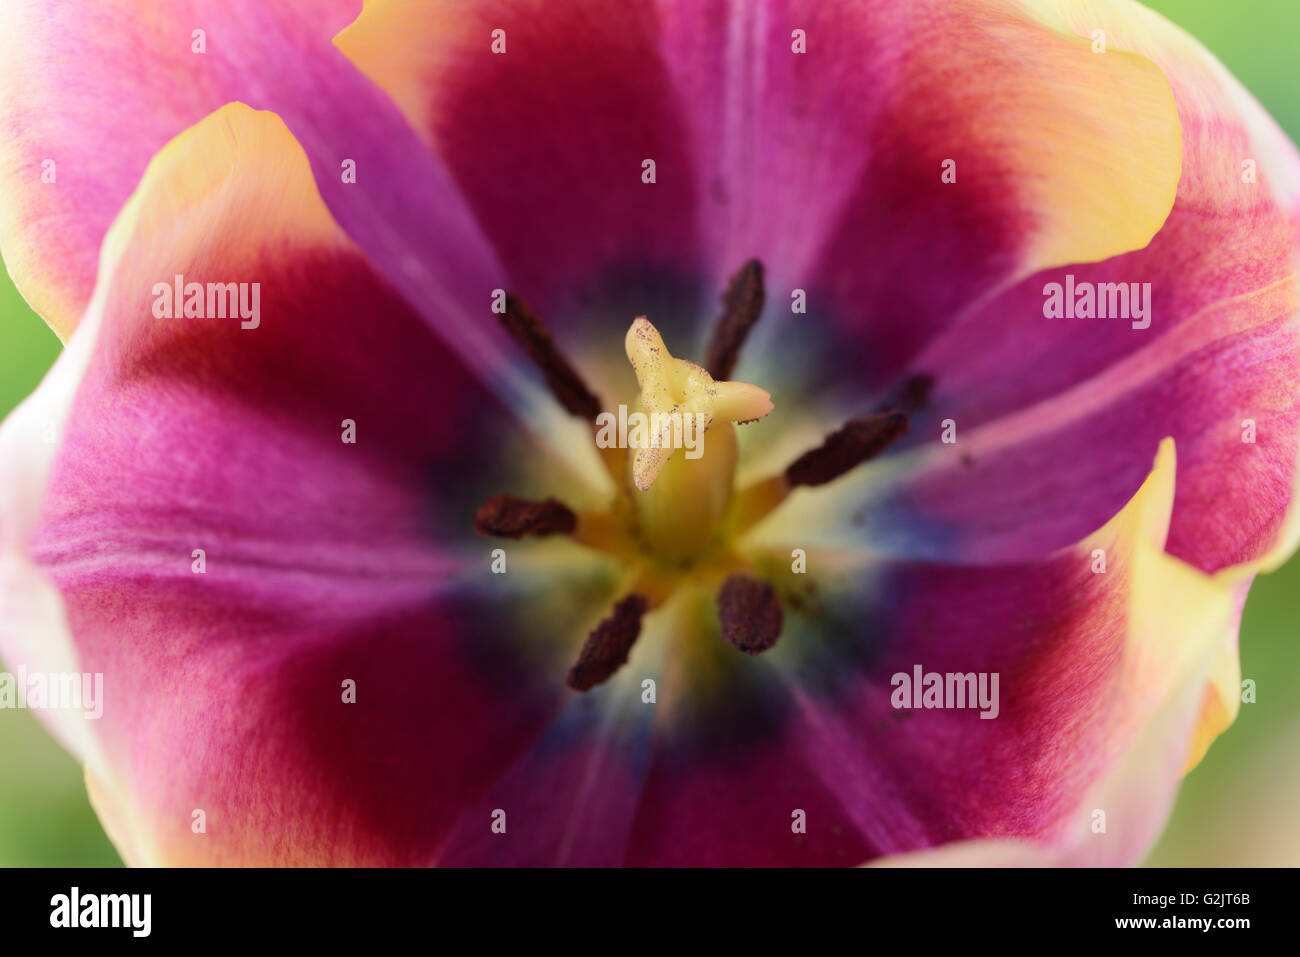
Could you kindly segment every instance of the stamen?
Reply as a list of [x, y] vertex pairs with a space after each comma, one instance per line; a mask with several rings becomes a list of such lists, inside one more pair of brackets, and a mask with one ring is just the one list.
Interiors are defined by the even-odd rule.
[[934, 377], [924, 372], [910, 376], [901, 382], [889, 399], [877, 408], [877, 413], [898, 410], [911, 414], [915, 412], [928, 401], [934, 382]]
[[909, 425], [908, 415], [901, 411], [891, 411], [851, 420], [838, 430], [827, 437], [821, 446], [802, 455], [786, 469], [785, 477], [790, 486], [816, 486], [828, 483], [875, 456], [907, 432]]
[[780, 635], [783, 624], [783, 610], [776, 592], [768, 582], [743, 573], [734, 573], [726, 579], [720, 589], [716, 600], [723, 640], [745, 653], [756, 655], [774, 646]]
[[610, 615], [599, 623], [586, 640], [577, 661], [569, 671], [566, 682], [569, 687], [584, 692], [607, 680], [626, 662], [632, 647], [640, 633], [642, 617], [650, 604], [644, 596], [633, 592], [619, 601]]
[[526, 352], [541, 372], [556, 399], [573, 415], [594, 420], [601, 412], [601, 404], [557, 347], [549, 330], [518, 296], [506, 294], [506, 311], [500, 318], [507, 331]]
[[526, 535], [572, 534], [576, 526], [576, 514], [557, 499], [551, 498], [541, 501], [526, 500], [505, 494], [490, 497], [477, 511], [475, 517], [475, 527], [479, 534], [518, 540]]
[[714, 326], [704, 366], [716, 381], [730, 378], [743, 344], [750, 330], [759, 318], [765, 302], [763, 265], [756, 259], [749, 259], [733, 277], [721, 300], [724, 310]]

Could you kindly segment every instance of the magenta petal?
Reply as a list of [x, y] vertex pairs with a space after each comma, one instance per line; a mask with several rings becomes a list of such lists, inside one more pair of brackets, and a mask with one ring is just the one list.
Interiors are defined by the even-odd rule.
[[[0, 204], [0, 236], [6, 261], [23, 294], [65, 339], [80, 319], [94, 286], [99, 251], [105, 232], [140, 179], [150, 158], [171, 138], [232, 98], [239, 65], [226, 54], [245, 41], [226, 26], [235, 7], [256, 6], [279, 27], [302, 35], [312, 33], [325, 42], [355, 17], [360, 0], [261, 3], [238, 0], [215, 6], [185, 2], [141, 5], [127, 0], [61, 1], [20, 0], [7, 5], [0, 21], [0, 140], [5, 143], [0, 170], [6, 193], [22, 201]], [[195, 52], [196, 29], [205, 29], [205, 53]]]
[[855, 827], [851, 812], [809, 767], [816, 759], [791, 737], [777, 738], [727, 755], [711, 751], [696, 752], [669, 735], [658, 743], [625, 862], [634, 866], [812, 866], [853, 865], [871, 857], [872, 845]]
[[[1011, 2], [792, 0], [731, 4], [720, 2], [662, 4], [664, 56], [682, 99], [710, 201], [702, 213], [706, 255], [715, 276], [725, 276], [744, 258], [756, 255], [770, 265], [774, 321], [787, 318], [777, 349], [827, 323], [837, 337], [830, 356], [869, 390], [885, 387], [935, 334], [960, 322], [972, 306], [1007, 282], [1053, 263], [1098, 258], [1144, 245], [1167, 213], [1178, 173], [1176, 120], [1167, 82], [1150, 62], [1123, 54], [1097, 58], [1065, 31], [1048, 28]], [[789, 312], [795, 289], [807, 293], [807, 317]]]
[[[131, 860], [182, 863], [430, 863], [470, 800], [509, 763], [560, 701], [569, 616], [525, 631], [500, 615], [501, 591], [529, 583], [523, 569], [488, 595], [467, 584], [489, 580], [487, 552], [471, 534], [481, 475], [503, 472], [502, 450], [515, 447], [505, 411], [333, 225], [314, 191], [304, 158], [277, 117], [233, 105], [204, 120], [161, 153], [111, 237], [93, 310], [71, 347], [98, 339], [60, 439], [39, 519], [24, 541], [35, 567], [60, 590], [80, 667], [104, 675], [104, 714], [93, 730], [105, 758], [91, 769], [114, 838]], [[258, 283], [258, 319], [154, 315], [157, 277]], [[193, 810], [206, 812], [207, 831], [191, 830]], [[356, 704], [346, 701], [348, 681], [356, 683]]]
[[[1168, 550], [1207, 572], [1258, 558], [1277, 542], [1294, 489], [1300, 414], [1300, 157], [1248, 94], [1201, 49], [1162, 23], [1157, 30], [1143, 15], [1133, 39], [1106, 21], [1110, 36], [1153, 57], [1171, 77], [1182, 129], [1184, 173], [1170, 218], [1146, 248], [1111, 259], [1041, 272], [974, 309], [966, 321], [931, 341], [912, 366], [936, 379], [934, 400], [914, 425], [914, 439], [934, 441], [950, 419], [958, 432], [956, 444], [922, 460], [923, 473], [904, 478], [871, 509], [876, 536], [909, 553], [987, 562], [1037, 554], [1076, 539], [1109, 517], [1142, 480], [1153, 448], [1168, 435], [1178, 446], [1179, 486]], [[1115, 318], [1047, 318], [1048, 283], [1081, 291], [1108, 283], [1149, 284], [1147, 315]], [[1253, 156], [1261, 161], [1253, 181], [1242, 164]], [[1076, 27], [1086, 36], [1091, 25], [1084, 18]]]
[[[1080, 824], [1072, 815], [1161, 700], [1153, 687], [1139, 684], [1129, 656], [1141, 656], [1128, 642], [1127, 591], [1132, 584], [1124, 558], [1114, 558], [1108, 575], [1094, 575], [1084, 550], [1034, 565], [977, 568], [901, 565], [881, 571], [871, 592], [827, 590], [825, 576], [817, 578], [826, 620], [793, 613], [770, 662], [746, 660], [736, 679], [756, 686], [750, 695], [698, 683], [690, 697], [722, 693], [715, 710], [685, 718], [658, 741], [628, 860], [633, 863], [758, 865], [860, 861], [977, 837], [1014, 837], [1051, 842]], [[925, 672], [998, 674], [997, 716], [982, 720], [978, 706], [956, 711], [892, 706], [894, 674], [912, 676], [918, 664]], [[1107, 846], [1112, 861], [1131, 862], [1151, 838], [1149, 826]], [[1161, 740], [1174, 765], [1159, 786], [1177, 778], [1191, 727], [1184, 722], [1178, 735]], [[807, 833], [793, 829], [802, 817]]]
[[642, 801], [655, 709], [640, 700], [638, 688], [623, 679], [586, 695], [572, 694], [560, 715], [485, 792], [471, 810], [464, 814], [437, 862], [447, 866], [616, 866], [623, 863], [629, 833]]
[[[698, 263], [696, 236], [698, 200], [694, 161], [687, 151], [681, 116], [657, 47], [656, 5], [648, 0], [632, 0], [614, 5], [586, 0], [556, 0], [542, 6], [478, 2], [412, 7], [374, 5], [339, 40], [339, 45], [365, 71], [389, 91], [448, 168], [518, 291], [558, 329], [571, 324], [613, 273], [629, 281], [667, 274], [685, 283]], [[622, 331], [634, 316], [648, 308], [644, 300], [598, 318]], [[646, 159], [655, 162], [654, 183], [643, 181]], [[504, 52], [492, 52], [496, 30], [504, 31]], [[407, 68], [393, 70], [394, 58]]]
[[[1235, 633], [1252, 568], [1233, 568], [1213, 578], [1164, 553], [1175, 490], [1173, 442], [1166, 441], [1142, 489], [1104, 529], [1044, 559], [970, 565], [844, 557], [844, 552], [808, 550], [808, 585], [793, 580], [785, 635], [768, 657], [786, 676], [793, 701], [782, 731], [805, 753], [819, 755], [812, 769], [851, 812], [855, 826], [872, 841], [872, 854], [901, 854], [974, 838], [1011, 837], [1044, 845], [1056, 856], [1126, 864], [1137, 861], [1153, 839], [1181, 772], [1194, 765], [1234, 713], [1222, 696], [1237, 694]], [[986, 690], [997, 675], [997, 698], [972, 707], [969, 698], [916, 699], [916, 669], [924, 674], [984, 676]], [[1099, 807], [1111, 816], [1109, 839], [1089, 845], [1092, 812]], [[773, 574], [790, 553], [772, 541]]]
[[1209, 572], [1257, 557], [1274, 545], [1292, 497], [1300, 416], [1298, 336], [1288, 319], [1278, 319], [1240, 336], [1207, 342], [1178, 356], [1174, 336], [1052, 402], [959, 435], [958, 443], [929, 458], [868, 508], [867, 534], [903, 553], [984, 563], [1034, 555], [1062, 546], [1105, 521], [1142, 480], [1146, 461], [1163, 436], [1173, 436], [1180, 452], [1179, 491], [1169, 545], [1170, 552]]
[[[356, 609], [352, 620], [323, 620], [296, 607], [311, 595], [286, 589], [274, 600], [265, 582], [252, 599], [240, 602], [194, 576], [188, 582], [156, 572], [146, 581], [105, 574], [92, 581], [68, 582], [61, 567], [46, 566], [62, 585], [85, 669], [104, 673], [107, 703], [99, 728], [117, 775], [135, 799], [128, 813], [133, 830], [113, 833], [120, 846], [142, 845], [145, 855], [135, 863], [230, 865], [426, 865], [436, 862], [443, 839], [465, 808], [529, 739], [562, 687], [518, 684], [506, 690], [486, 680], [470, 649], [492, 637], [465, 625], [464, 611], [430, 595], [422, 605], [384, 612]], [[339, 616], [348, 578], [313, 576], [334, 618]], [[192, 832], [194, 810], [204, 811], [206, 833]], [[344, 697], [355, 682], [355, 704]]]

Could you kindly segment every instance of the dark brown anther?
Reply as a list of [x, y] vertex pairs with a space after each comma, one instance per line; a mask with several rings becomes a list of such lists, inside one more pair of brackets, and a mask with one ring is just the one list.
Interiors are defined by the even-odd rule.
[[601, 404], [557, 347], [549, 330], [518, 296], [506, 294], [506, 312], [500, 315], [501, 321], [511, 336], [526, 352], [541, 372], [551, 391], [567, 412], [593, 421], [601, 412]]
[[751, 655], [756, 655], [774, 646], [779, 638], [783, 624], [783, 610], [776, 592], [768, 582], [743, 573], [734, 573], [726, 579], [718, 593], [716, 601], [723, 640], [739, 650]]
[[786, 480], [792, 486], [818, 486], [830, 482], [878, 454], [908, 431], [909, 421], [907, 414], [900, 411], [891, 411], [851, 420], [838, 430], [827, 437], [821, 446], [804, 454], [788, 467], [785, 473]]
[[928, 401], [934, 384], [933, 376], [925, 373], [911, 375], [903, 380], [887, 400], [877, 408], [878, 413], [898, 410], [911, 414], [915, 412]]
[[576, 517], [573, 511], [556, 499], [550, 498], [543, 501], [526, 500], [505, 494], [490, 497], [477, 511], [475, 517], [475, 528], [481, 535], [514, 539], [519, 539], [527, 535], [571, 534], [576, 527]]
[[705, 368], [715, 380], [725, 380], [730, 378], [743, 344], [750, 330], [760, 316], [765, 301], [763, 265], [756, 259], [749, 259], [733, 277], [721, 300], [723, 308], [722, 313], [714, 326], [705, 364]]
[[633, 593], [620, 600], [615, 606], [611, 614], [599, 623], [586, 639], [577, 661], [569, 671], [566, 681], [568, 687], [584, 692], [610, 678], [627, 660], [630, 650], [640, 634], [642, 618], [650, 605], [643, 595]]

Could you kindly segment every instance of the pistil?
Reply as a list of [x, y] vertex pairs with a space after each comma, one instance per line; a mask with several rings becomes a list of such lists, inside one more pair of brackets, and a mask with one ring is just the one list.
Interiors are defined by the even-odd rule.
[[702, 552], [714, 540], [731, 501], [737, 452], [736, 439], [731, 422], [759, 419], [773, 409], [769, 394], [756, 386], [732, 381], [717, 381], [702, 366], [671, 356], [656, 328], [643, 316], [631, 324], [624, 344], [640, 385], [639, 410], [653, 422], [670, 423], [691, 416], [700, 441], [691, 458], [671, 441], [672, 432], [652, 425], [646, 444], [636, 448], [630, 464], [634, 500], [643, 535], [654, 554], [671, 562], [683, 562]]

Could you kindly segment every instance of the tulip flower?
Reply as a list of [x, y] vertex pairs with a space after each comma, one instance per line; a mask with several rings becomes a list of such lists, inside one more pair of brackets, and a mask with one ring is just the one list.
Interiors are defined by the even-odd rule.
[[[103, 717], [41, 712], [85, 767], [90, 800], [127, 863], [192, 865], [1136, 863], [1158, 835], [1180, 780], [1239, 711], [1237, 626], [1251, 580], [1293, 552], [1300, 406], [1296, 256], [1300, 232], [1300, 157], [1260, 107], [1196, 40], [1126, 0], [547, 0], [323, 2], [10, 3], [0, 15], [0, 243], [14, 282], [67, 345], [43, 383], [0, 429], [0, 652], [10, 667], [103, 675]], [[699, 430], [694, 450], [674, 441], [674, 422]]]

